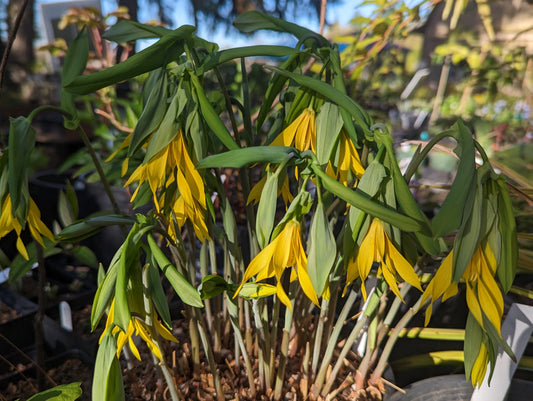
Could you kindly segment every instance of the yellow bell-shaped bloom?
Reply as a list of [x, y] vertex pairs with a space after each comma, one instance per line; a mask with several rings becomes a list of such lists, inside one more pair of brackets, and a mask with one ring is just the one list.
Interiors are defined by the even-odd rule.
[[[488, 243], [483, 246], [478, 246], [471, 259], [462, 277], [466, 285], [466, 297], [468, 308], [480, 326], [485, 329], [483, 320], [483, 313], [500, 335], [500, 328], [504, 305], [502, 293], [495, 279], [497, 264], [495, 257]], [[426, 300], [432, 299], [426, 310], [425, 325], [429, 323], [432, 311], [432, 303], [443, 295], [443, 301], [457, 293], [457, 283], [452, 282], [453, 258], [453, 249], [444, 260], [432, 280], [428, 285], [422, 297], [421, 306]]]
[[[2, 204], [0, 218], [0, 239], [12, 231], [15, 231], [17, 235], [16, 247], [20, 254], [27, 260], [29, 259], [28, 253], [20, 236], [23, 228], [21, 224], [13, 214], [11, 198], [9, 194], [7, 194]], [[26, 220], [33, 238], [42, 246], [45, 246], [42, 237], [43, 236], [54, 242], [54, 237], [52, 233], [41, 220], [41, 214], [39, 209], [31, 197]]]
[[374, 263], [378, 263], [378, 275], [382, 275], [395, 295], [402, 299], [397, 284], [399, 277], [406, 282], [422, 291], [419, 279], [412, 266], [396, 248], [385, 231], [382, 223], [379, 219], [374, 218], [359, 248], [356, 258], [350, 260], [347, 266], [347, 282], [346, 287], [359, 276], [362, 282], [361, 289], [365, 301], [367, 296], [364, 283], [369, 274]]
[[364, 174], [365, 170], [362, 165], [359, 155], [352, 141], [346, 133], [342, 131], [339, 138], [339, 157], [337, 167], [337, 171], [338, 179], [342, 184], [347, 185], [349, 173], [353, 173], [358, 179]]
[[[150, 350], [159, 360], [163, 359], [160, 349], [153, 340], [150, 334], [151, 328], [145, 324], [143, 320], [136, 316], [132, 316], [125, 333], [120, 327], [115, 325], [111, 330], [111, 334], [116, 336], [117, 350], [117, 357], [118, 359], [125, 344], [128, 343], [133, 354], [139, 361], [141, 359], [139, 352], [132, 338], [134, 334], [140, 336], [145, 342]], [[171, 334], [169, 330], [160, 323], [154, 310], [153, 312], [153, 323], [157, 333], [159, 333], [163, 338], [177, 343], [179, 341]], [[101, 336], [99, 342], [101, 342], [104, 336], [113, 325], [115, 300], [113, 300], [111, 304], [104, 331]]]
[[292, 267], [290, 281], [298, 279], [303, 290], [307, 297], [313, 302], [318, 305], [318, 298], [308, 274], [307, 269], [307, 260], [301, 240], [300, 231], [300, 223], [294, 220], [290, 220], [276, 238], [259, 253], [250, 263], [244, 274], [242, 282], [234, 295], [237, 296], [243, 285], [255, 275], [258, 282], [275, 276], [277, 281], [277, 295], [281, 301], [289, 308], [291, 308], [291, 301], [285, 292], [281, 283], [282, 276], [286, 268]]
[[316, 153], [316, 122], [315, 111], [310, 108], [306, 108], [298, 117], [277, 136], [271, 144], [271, 146], [293, 146], [302, 151], [311, 149], [312, 151]]
[[[195, 168], [187, 150], [181, 129], [172, 141], [147, 162], [138, 166], [128, 179], [125, 185], [138, 181], [138, 187], [132, 196], [132, 201], [134, 200], [142, 183], [148, 182], [152, 193], [155, 206], [158, 213], [164, 213], [170, 221], [176, 221], [180, 230], [187, 219], [191, 221], [195, 232], [202, 242], [208, 237], [208, 231], [204, 218], [206, 207], [205, 190], [202, 178]], [[178, 235], [170, 223], [169, 233], [175, 240]], [[166, 204], [171, 204], [170, 208], [164, 210]]]

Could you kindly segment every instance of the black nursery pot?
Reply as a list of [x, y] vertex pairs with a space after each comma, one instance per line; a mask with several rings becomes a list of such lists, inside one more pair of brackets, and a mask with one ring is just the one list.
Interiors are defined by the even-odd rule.
[[[34, 321], [38, 306], [11, 289], [3, 283], [0, 287], [0, 301], [17, 312], [17, 317], [0, 324], [0, 375], [0, 390], [13, 381], [34, 375], [35, 367], [32, 361], [35, 357]], [[76, 333], [65, 330], [53, 319], [45, 315], [43, 322], [45, 346], [46, 365], [44, 368], [55, 366], [68, 358], [76, 358], [88, 365], [93, 365], [96, 351], [96, 344], [92, 341], [85, 340]]]

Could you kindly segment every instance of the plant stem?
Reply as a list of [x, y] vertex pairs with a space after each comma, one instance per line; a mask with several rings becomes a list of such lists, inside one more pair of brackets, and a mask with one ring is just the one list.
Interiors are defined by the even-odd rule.
[[296, 281], [293, 281], [290, 285], [290, 293], [289, 295], [291, 299], [292, 308], [285, 308], [285, 319], [282, 338], [281, 346], [274, 393], [274, 400], [278, 401], [282, 398], [282, 393], [286, 367], [289, 355], [289, 348], [290, 332], [293, 320], [294, 296], [296, 292]]
[[327, 382], [322, 390], [321, 394], [325, 397], [329, 392], [335, 381], [344, 359], [355, 342], [360, 336], [363, 328], [367, 322], [370, 316], [374, 315], [380, 304], [380, 300], [387, 287], [386, 281], [382, 280], [377, 285], [376, 289], [370, 297], [361, 317], [356, 323], [344, 345], [339, 355], [336, 363]]
[[409, 309], [400, 320], [396, 326], [391, 332], [388, 340], [384, 348], [380, 358], [376, 367], [370, 378], [369, 383], [372, 385], [376, 384], [381, 377], [384, 371], [393, 348], [399, 336], [400, 332], [404, 329], [415, 314], [415, 310], [419, 309], [421, 297], [416, 304], [416, 305]]
[[150, 331], [150, 336], [154, 344], [159, 350], [162, 357], [161, 361], [152, 353], [154, 364], [162, 374], [167, 384], [172, 401], [179, 401], [179, 397], [177, 391], [177, 389], [172, 376], [166, 364], [162, 348], [159, 344], [158, 335], [154, 327], [154, 321], [153, 310], [148, 288], [149, 287], [148, 266], [144, 266], [142, 270], [143, 298], [143, 303], [145, 315], [145, 323]]
[[320, 316], [319, 316], [316, 330], [314, 346], [313, 351], [313, 355], [311, 367], [311, 371], [313, 376], [315, 375], [318, 367], [318, 363], [321, 356], [320, 352], [321, 348], [324, 329], [324, 325], [329, 311], [329, 301], [323, 298], [321, 307]]
[[36, 363], [39, 368], [36, 370], [37, 374], [37, 386], [39, 391], [44, 390], [44, 382], [45, 377], [42, 372], [41, 368], [45, 366], [44, 339], [43, 319], [45, 315], [46, 301], [45, 285], [46, 281], [46, 269], [44, 263], [44, 257], [42, 248], [40, 244], [34, 241], [37, 255], [38, 283], [38, 309], [34, 319], [35, 342], [36, 352]]
[[337, 320], [326, 349], [322, 357], [322, 361], [317, 375], [314, 381], [318, 392], [323, 384], [325, 379], [326, 373], [333, 355], [334, 350], [337, 344], [339, 336], [349, 312], [353, 305], [357, 297], [357, 292], [351, 290], [348, 297]]

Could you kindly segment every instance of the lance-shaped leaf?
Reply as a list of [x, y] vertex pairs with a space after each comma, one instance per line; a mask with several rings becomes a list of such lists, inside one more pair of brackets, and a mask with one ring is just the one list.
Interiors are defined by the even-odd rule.
[[91, 330], [94, 330], [98, 325], [100, 320], [110, 303], [114, 293], [119, 261], [122, 253], [122, 245], [115, 254], [110, 264], [110, 266], [104, 278], [99, 285], [94, 298], [91, 313]]
[[152, 72], [150, 78], [155, 81], [151, 88], [142, 112], [132, 134], [130, 144], [128, 150], [128, 157], [131, 157], [135, 152], [144, 142], [153, 131], [159, 126], [167, 111], [168, 86], [167, 75], [164, 67]]
[[466, 205], [464, 208], [470, 210], [470, 213], [465, 215], [463, 223], [458, 232], [454, 241], [453, 270], [452, 278], [455, 283], [459, 282], [470, 262], [475, 251], [479, 245], [480, 239], [481, 222], [484, 215], [483, 204], [483, 190], [480, 175], [478, 171], [475, 175], [476, 179], [476, 186], [469, 191], [470, 197], [465, 201]]
[[308, 274], [316, 293], [319, 295], [323, 294], [325, 286], [328, 280], [329, 275], [336, 258], [336, 242], [330, 225], [328, 221], [325, 209], [323, 204], [319, 199], [310, 227], [308, 243], [308, 257], [307, 270]]
[[500, 258], [497, 271], [498, 277], [504, 292], [509, 292], [515, 277], [518, 257], [518, 247], [516, 229], [516, 224], [510, 197], [503, 177], [497, 178], [497, 184], [499, 188], [498, 199], [498, 227], [501, 237], [501, 241]]
[[202, 63], [197, 70], [197, 74], [200, 75], [225, 62], [244, 57], [285, 57], [298, 54], [301, 52], [300, 51], [291, 47], [286, 46], [264, 45], [258, 45], [252, 46], [241, 47], [223, 50], [209, 55]]
[[125, 399], [121, 370], [119, 362], [116, 355], [117, 351], [117, 346], [115, 338], [109, 332], [103, 338], [99, 346], [95, 362], [94, 375], [92, 390], [92, 399], [106, 401], [120, 401]]
[[129, 225], [134, 223], [135, 219], [129, 216], [110, 213], [98, 213], [77, 221], [62, 230], [56, 237], [57, 241], [76, 242], [91, 236], [95, 234], [105, 227], [113, 225]]
[[[149, 142], [143, 164], [147, 163], [172, 141], [177, 136], [179, 129], [179, 124], [177, 121], [177, 117], [180, 98], [180, 92], [177, 92], [174, 96], [159, 126]], [[148, 134], [149, 136], [150, 133], [145, 131], [144, 135]]]
[[172, 33], [172, 30], [159, 26], [149, 25], [130, 20], [120, 20], [114, 25], [107, 29], [103, 35], [103, 38], [118, 43], [123, 43], [140, 39], [158, 38]]
[[482, 329], [476, 320], [470, 312], [469, 312], [465, 329], [464, 350], [464, 357], [465, 375], [468, 380], [471, 377], [473, 368], [483, 342], [484, 333]]
[[[35, 130], [31, 125], [29, 120], [22, 116], [15, 119], [10, 118], [10, 123], [8, 145], [8, 174], [9, 192], [12, 204], [12, 210], [15, 211], [21, 206], [21, 202], [26, 202], [29, 198], [27, 186], [27, 171], [32, 151], [35, 146]], [[26, 218], [27, 205], [23, 205], [22, 217]]]
[[256, 218], [256, 229], [258, 242], [261, 249], [265, 248], [269, 243], [272, 230], [274, 225], [274, 221], [277, 204], [277, 193], [279, 172], [273, 173], [269, 170], [268, 170], [265, 184], [260, 198]]
[[295, 156], [299, 154], [298, 150], [292, 147], [274, 146], [256, 146], [234, 150], [206, 157], [197, 164], [196, 168], [214, 168], [221, 167], [240, 168], [250, 164], [261, 163], [268, 163], [277, 164], [281, 163], [287, 159], [288, 155], [294, 153]]
[[226, 290], [229, 285], [224, 278], [218, 275], [208, 275], [202, 279], [202, 283], [199, 285], [198, 290], [200, 294], [202, 299], [209, 299], [214, 297], [220, 294]]
[[316, 141], [317, 159], [321, 165], [325, 165], [330, 158], [332, 150], [336, 142], [341, 129], [343, 125], [343, 123], [338, 106], [327, 101], [320, 109], [316, 119], [317, 140]]
[[148, 243], [153, 256], [156, 263], [163, 272], [178, 295], [183, 302], [189, 305], [197, 307], [204, 307], [199, 293], [187, 280], [172, 264], [164, 254], [157, 244], [155, 240], [151, 234], [147, 234]]
[[115, 285], [114, 323], [121, 328], [123, 332], [126, 332], [131, 319], [131, 313], [128, 295], [128, 285], [129, 287], [131, 265], [134, 263], [138, 263], [138, 253], [137, 251], [138, 247], [135, 243], [134, 238], [139, 230], [139, 225], [135, 224], [130, 231], [121, 248], [121, 252], [117, 266], [117, 275]]
[[308, 29], [293, 23], [255, 11], [250, 11], [240, 15], [233, 20], [233, 25], [242, 32], [249, 33], [264, 29], [290, 33], [297, 37], [300, 40], [312, 39], [318, 47], [327, 47], [331, 46], [330, 42], [322, 36]]
[[74, 104], [74, 98], [72, 93], [66, 91], [63, 87], [82, 74], [85, 69], [88, 57], [89, 48], [87, 32], [85, 25], [69, 46], [65, 56], [64, 62], [61, 74], [62, 86], [60, 100], [61, 107], [70, 113], [72, 117], [69, 119], [63, 115], [65, 127], [69, 129], [75, 129], [78, 124], [77, 110]]
[[233, 150], [238, 149], [239, 145], [235, 141], [209, 101], [201, 85], [199, 79], [195, 75], [191, 74], [190, 76], [198, 101], [203, 117], [209, 127], [213, 132], [228, 149]]
[[82, 395], [81, 382], [74, 382], [74, 383], [59, 385], [49, 389], [41, 392], [27, 399], [27, 401], [51, 401], [49, 400], [58, 401], [75, 401]]
[[459, 162], [455, 179], [447, 196], [441, 207], [432, 221], [434, 235], [438, 237], [446, 235], [458, 228], [463, 217], [463, 213], [470, 213], [465, 208], [465, 203], [474, 182], [475, 172], [475, 149], [472, 134], [460, 119], [452, 128], [452, 135], [456, 139], [458, 144], [454, 151], [459, 157]]
[[407, 232], [415, 232], [423, 229], [423, 224], [419, 221], [411, 217], [402, 214], [383, 205], [372, 199], [366, 194], [357, 189], [353, 190], [347, 187], [330, 177], [315, 164], [309, 164], [313, 171], [321, 181], [325, 189], [337, 196], [346, 202], [354, 206], [371, 215], [400, 228]]
[[65, 86], [68, 91], [78, 94], [87, 94], [107, 86], [123, 81], [127, 80], [142, 74], [164, 66], [178, 57], [183, 53], [184, 47], [184, 40], [192, 35], [195, 30], [193, 26], [185, 25], [164, 36], [157, 42], [124, 61], [109, 68], [89, 75], [79, 76]]
[[170, 312], [166, 296], [164, 290], [162, 286], [161, 281], [157, 268], [153, 263], [143, 268], [148, 268], [148, 291], [151, 299], [159, 315], [168, 327], [171, 327], [171, 319]]
[[358, 104], [344, 93], [325, 82], [303, 75], [294, 73], [270, 66], [265, 66], [265, 68], [270, 69], [278, 73], [288, 77], [300, 84], [319, 93], [350, 113], [350, 114], [355, 121], [365, 132], [369, 132], [369, 127], [371, 120], [366, 111]]

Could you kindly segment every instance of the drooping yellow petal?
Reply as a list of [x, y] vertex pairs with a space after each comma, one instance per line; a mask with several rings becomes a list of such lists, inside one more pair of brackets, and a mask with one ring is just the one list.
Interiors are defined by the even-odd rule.
[[489, 356], [485, 345], [482, 341], [478, 355], [473, 365], [471, 375], [471, 380], [474, 388], [481, 385], [486, 374], [487, 369], [489, 362]]
[[466, 285], [466, 299], [468, 307], [470, 311], [480, 326], [484, 329], [481, 307], [478, 300], [475, 288], [474, 289], [475, 283], [467, 282]]
[[392, 243], [389, 238], [386, 238], [386, 252], [389, 260], [388, 266], [391, 266], [394, 270], [404, 281], [408, 283], [412, 286], [422, 291], [420, 280], [418, 276], [411, 265], [404, 257], [395, 247]]
[[261, 197], [261, 194], [265, 185], [266, 181], [267, 175], [264, 175], [252, 188], [250, 191], [247, 201], [247, 205], [251, 203], [255, 204], [254, 205], [258, 204]]
[[30, 204], [28, 216], [28, 224], [33, 237], [38, 241], [41, 246], [44, 246], [44, 243], [41, 237], [42, 234], [50, 240], [54, 242], [54, 236], [52, 233], [41, 220], [41, 215], [40, 211], [34, 201], [30, 197]]
[[178, 343], [178, 341], [165, 326], [161, 324], [157, 318], [155, 318], [154, 321], [154, 325], [158, 333], [165, 339], [174, 342]]
[[160, 350], [154, 342], [150, 335], [148, 333], [144, 326], [144, 323], [142, 323], [136, 318], [134, 318], [134, 323], [136, 331], [136, 332], [145, 342], [150, 350], [159, 360], [163, 360]]

